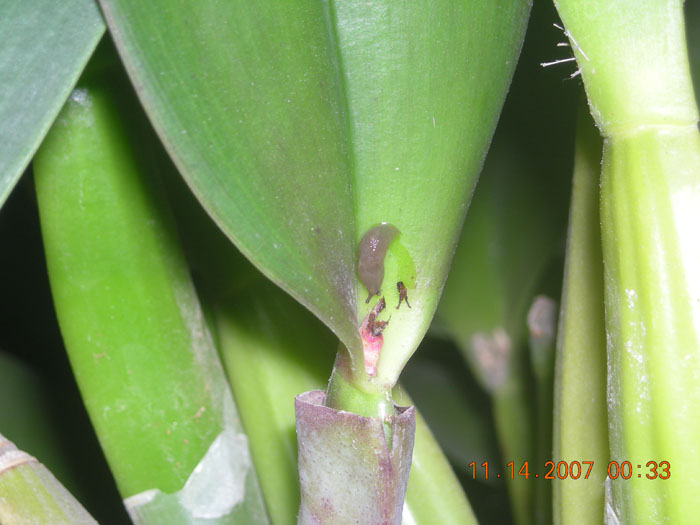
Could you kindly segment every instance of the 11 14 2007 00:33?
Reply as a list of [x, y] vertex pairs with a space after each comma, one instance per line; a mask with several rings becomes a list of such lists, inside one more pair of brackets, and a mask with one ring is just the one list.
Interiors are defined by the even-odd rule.
[[[545, 461], [542, 472], [530, 471], [530, 462], [525, 461], [518, 467], [512, 460], [506, 464], [505, 472], [499, 472], [497, 468], [489, 472], [489, 462], [485, 461], [479, 465], [473, 460], [468, 465], [472, 472], [472, 479], [479, 477], [483, 479], [489, 479], [489, 475], [493, 477], [514, 479], [516, 475], [525, 479], [534, 478], [540, 478], [553, 480], [558, 479], [588, 479], [594, 467], [594, 461], [561, 461], [557, 462], [551, 461]], [[669, 479], [671, 475], [671, 464], [667, 461], [650, 461], [634, 465], [629, 461], [609, 461], [607, 467], [607, 476], [611, 479], [629, 479], [633, 477], [641, 478], [665, 480]]]

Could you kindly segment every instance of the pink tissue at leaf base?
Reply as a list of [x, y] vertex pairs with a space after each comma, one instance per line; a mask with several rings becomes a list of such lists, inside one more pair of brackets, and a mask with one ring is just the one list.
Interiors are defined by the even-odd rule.
[[372, 332], [369, 321], [369, 314], [363, 321], [360, 328], [360, 333], [363, 345], [364, 363], [365, 369], [368, 375], [373, 376], [376, 374], [378, 361], [383, 344], [383, 334], [375, 335]]

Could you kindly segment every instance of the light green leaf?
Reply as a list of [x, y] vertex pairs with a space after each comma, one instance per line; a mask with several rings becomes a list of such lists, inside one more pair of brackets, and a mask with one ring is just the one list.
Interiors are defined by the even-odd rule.
[[283, 3], [158, 1], [150, 2], [124, 0], [103, 2], [104, 10], [125, 63], [144, 104], [178, 168], [217, 223], [264, 273], [326, 321], [347, 344], [356, 341], [353, 200], [345, 124], [335, 55], [328, 39], [327, 19], [321, 2], [287, 2]]
[[[391, 385], [420, 342], [431, 321], [446, 278], [463, 219], [495, 127], [520, 48], [529, 11], [528, 2], [510, 1], [499, 4], [492, 1], [422, 0], [418, 2], [335, 2], [335, 28], [341, 60], [352, 145], [356, 203], [357, 240], [374, 224], [388, 221], [400, 230], [399, 246], [387, 259], [383, 290], [392, 319], [384, 334], [384, 343], [376, 380]], [[405, 282], [412, 308], [398, 306], [397, 281]], [[365, 288], [358, 288], [358, 297], [366, 296]]]
[[66, 0], [58, 2], [53, 0], [6, 0], [0, 7], [0, 107], [0, 208], [29, 162], [69, 94], [104, 31], [104, 24], [98, 8], [93, 0]]
[[[529, 11], [529, 2], [513, 0], [498, 5], [489, 0], [465, 2], [423, 0], [405, 6], [390, 2], [287, 2], [281, 3], [102, 0], [106, 18], [140, 97], [181, 173], [212, 217], [248, 258], [268, 276], [322, 319], [351, 351], [357, 371], [364, 377], [358, 325], [373, 305], [362, 302], [368, 292], [357, 280], [357, 243], [369, 228], [386, 221], [401, 231], [388, 253], [382, 290], [392, 316], [381, 357], [372, 388], [389, 389], [427, 329], [443, 285], [460, 226], [511, 77]], [[397, 310], [397, 281], [405, 282], [412, 306]]]

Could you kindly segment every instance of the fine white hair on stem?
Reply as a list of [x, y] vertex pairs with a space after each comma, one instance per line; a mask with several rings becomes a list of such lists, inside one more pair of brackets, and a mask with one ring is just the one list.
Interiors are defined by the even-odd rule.
[[[571, 33], [562, 26], [553, 22], [553, 26], [561, 31], [569, 40], [569, 42], [562, 42], [556, 43], [557, 47], [570, 47], [577, 51], [588, 61], [590, 61], [589, 57], [586, 54], [581, 48]], [[556, 60], [549, 62], [544, 62], [540, 64], [543, 67], [547, 67], [564, 63], [575, 61], [576, 57], [565, 58]], [[579, 67], [575, 72], [570, 75], [571, 80], [582, 73]]]
[[[590, 59], [579, 45], [576, 40], [571, 34], [568, 30], [556, 23], [552, 23], [554, 27], [562, 31], [565, 36], [569, 39], [574, 49], [579, 51], [586, 60], [590, 62]], [[559, 47], [563, 44], [558, 44]]]
[[550, 62], [546, 62], [539, 64], [543, 67], [547, 67], [563, 63], [571, 62], [576, 60], [575, 57], [567, 57], [569, 58], [560, 59]]

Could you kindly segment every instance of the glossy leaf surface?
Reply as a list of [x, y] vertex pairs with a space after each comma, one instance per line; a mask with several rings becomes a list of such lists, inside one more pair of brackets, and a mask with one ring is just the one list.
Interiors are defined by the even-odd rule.
[[234, 2], [146, 2], [128, 1], [103, 2], [111, 29], [142, 100], [176, 165], [217, 223], [267, 275], [330, 324], [347, 345], [356, 341], [353, 201], [344, 116], [335, 54], [329, 42], [326, 13], [319, 2], [262, 3]]
[[528, 2], [512, 0], [500, 6], [486, 0], [473, 2], [425, 1], [405, 6], [386, 1], [329, 3], [300, 1], [280, 3], [232, 2], [141, 2], [133, 0], [102, 0], [107, 20], [139, 95], [176, 164], [208, 212], [241, 250], [269, 277], [319, 316], [357, 357], [361, 357], [357, 325], [370, 307], [355, 300], [367, 293], [357, 279], [357, 243], [367, 229], [381, 222], [392, 222], [401, 233], [388, 256], [383, 292], [394, 309], [397, 280], [405, 281], [415, 306], [393, 313], [377, 375], [377, 385], [390, 386], [426, 331], [442, 288], [457, 235], [514, 67], [529, 10]]

